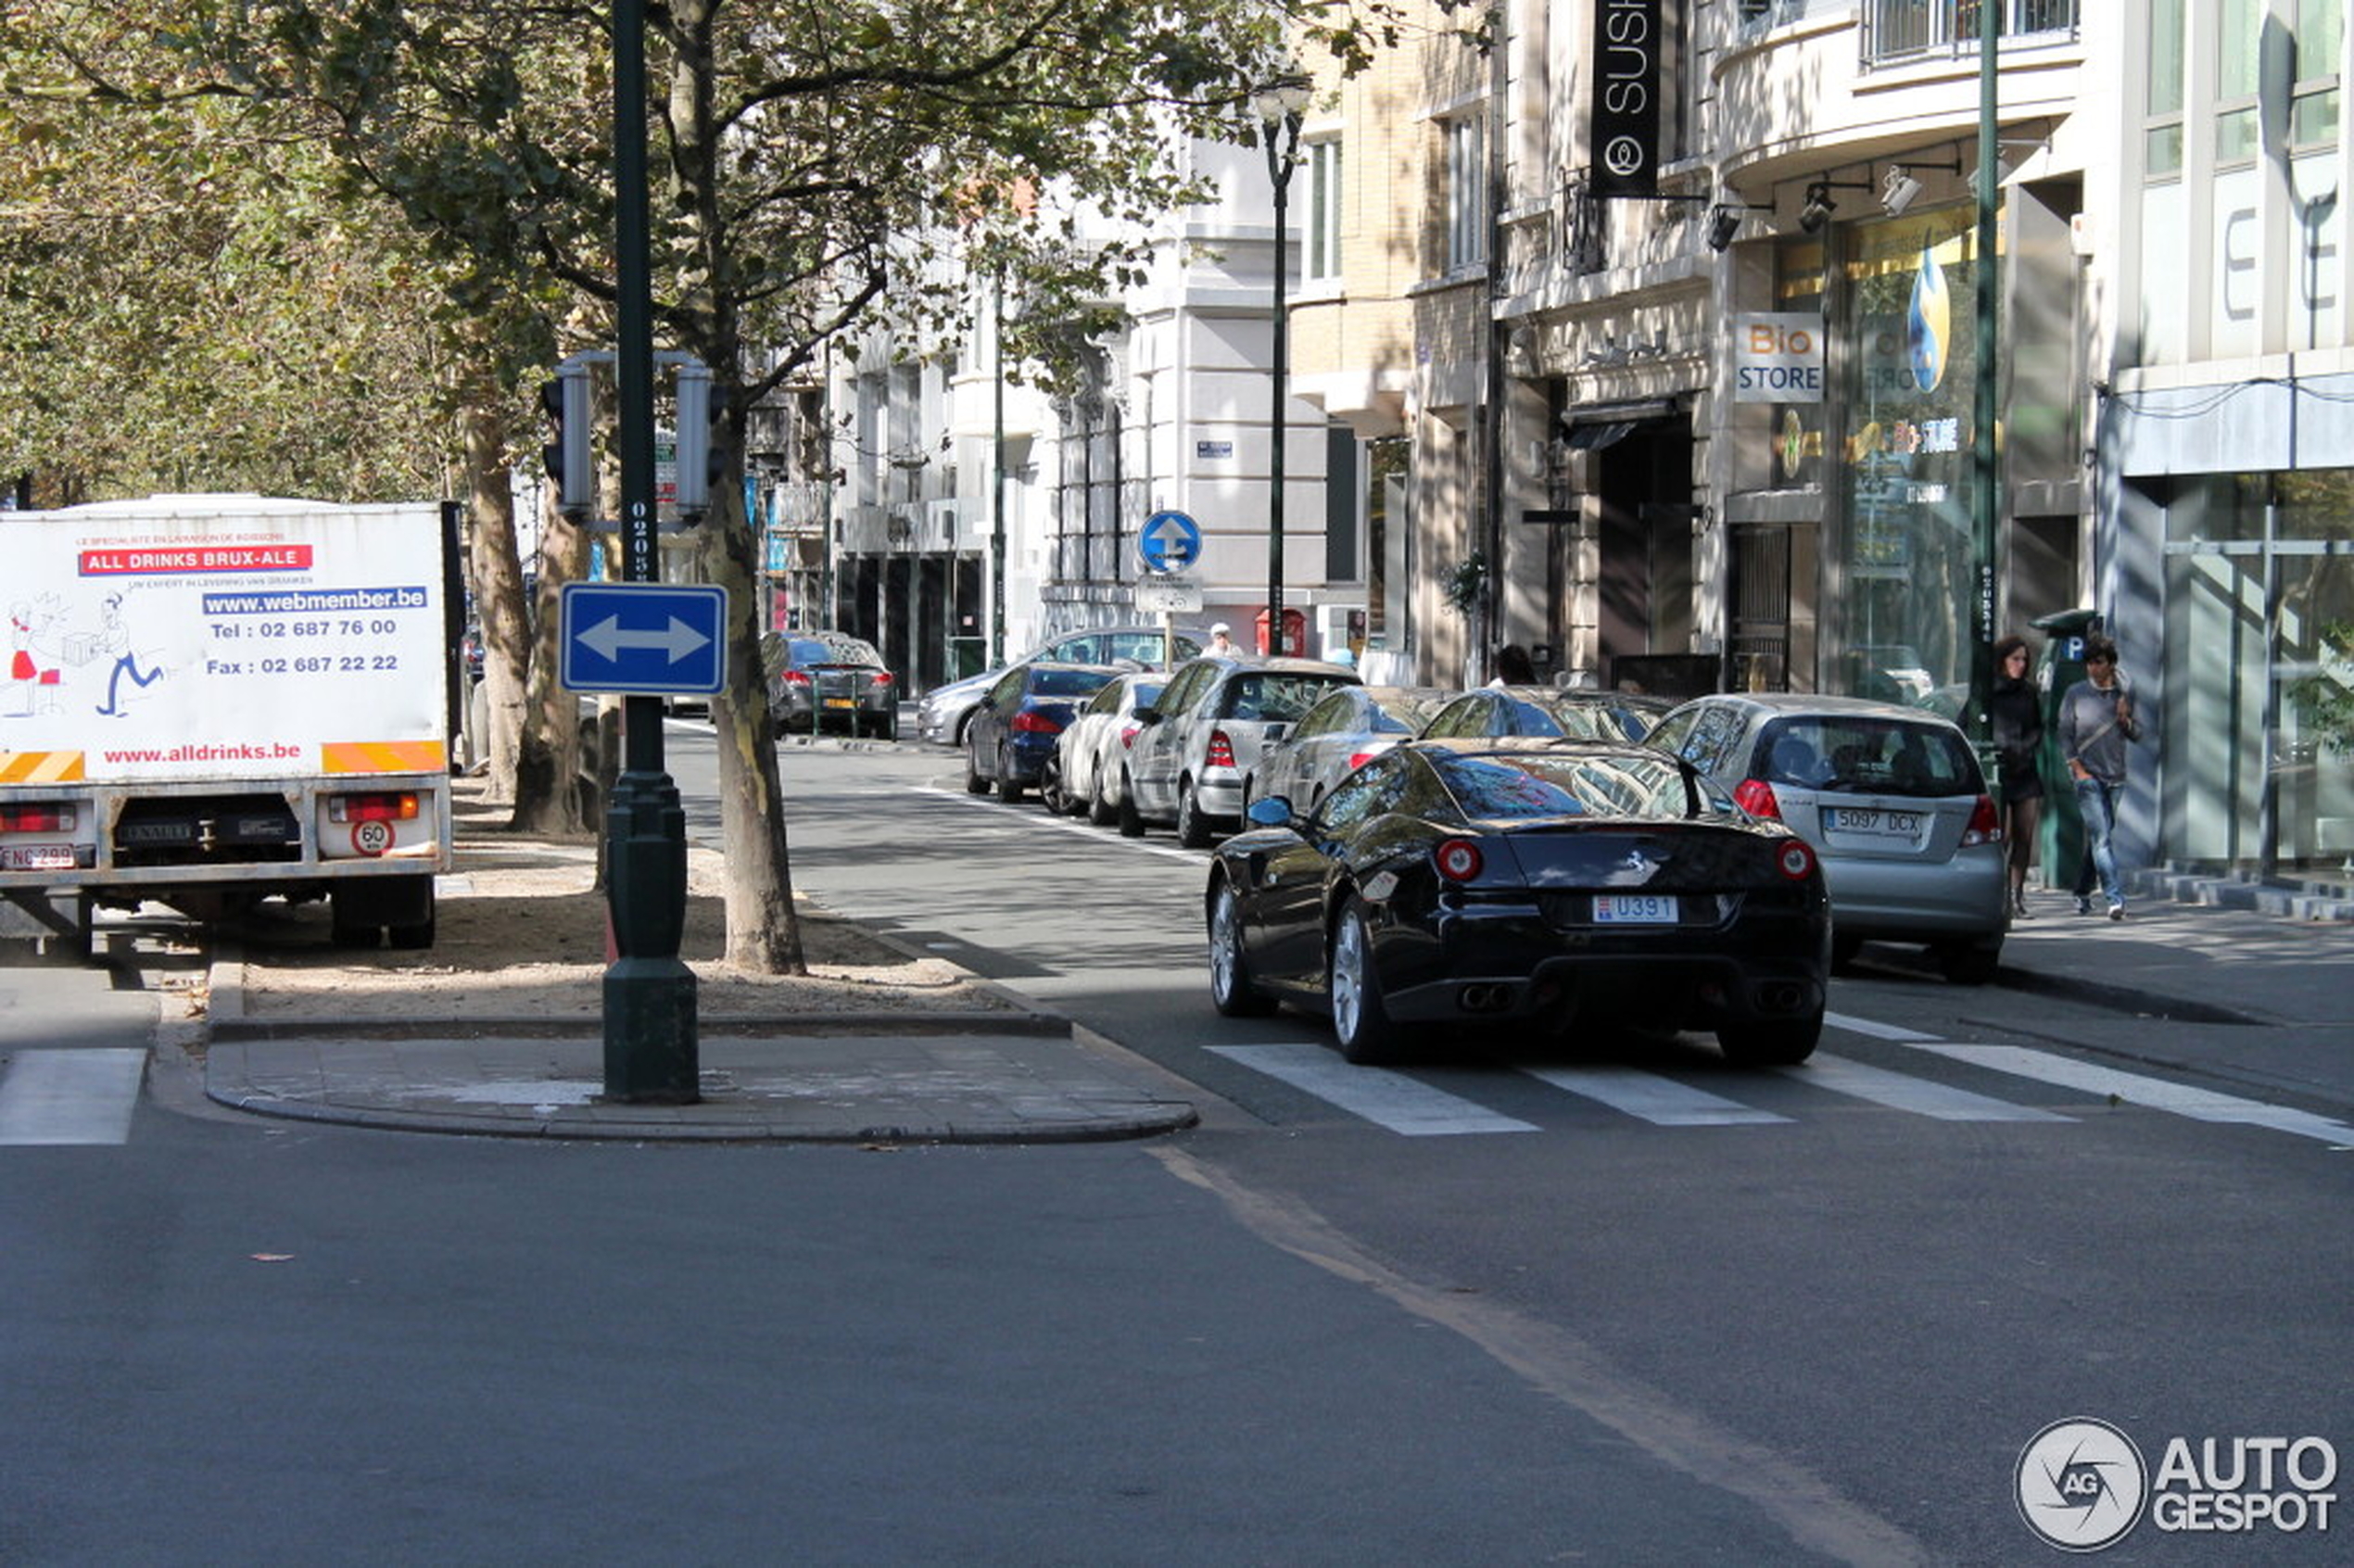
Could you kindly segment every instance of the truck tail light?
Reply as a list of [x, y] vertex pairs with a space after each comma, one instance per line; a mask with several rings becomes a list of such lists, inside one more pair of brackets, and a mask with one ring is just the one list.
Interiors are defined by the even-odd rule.
[[420, 809], [419, 796], [413, 792], [385, 792], [379, 793], [336, 795], [329, 800], [329, 818], [334, 822], [401, 821], [414, 820]]
[[65, 832], [73, 830], [78, 823], [75, 809], [71, 803], [38, 803], [27, 804], [0, 806], [0, 832]]

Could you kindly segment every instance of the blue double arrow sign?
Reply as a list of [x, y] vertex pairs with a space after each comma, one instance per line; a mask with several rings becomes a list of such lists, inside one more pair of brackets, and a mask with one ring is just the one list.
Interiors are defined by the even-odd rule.
[[575, 691], [649, 695], [715, 694], [726, 684], [727, 590], [716, 586], [645, 583], [572, 583], [562, 586], [560, 606], [560, 685]]

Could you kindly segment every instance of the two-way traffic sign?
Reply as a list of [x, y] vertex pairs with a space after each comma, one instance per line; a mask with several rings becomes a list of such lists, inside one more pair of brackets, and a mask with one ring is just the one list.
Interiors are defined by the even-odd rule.
[[572, 583], [562, 586], [560, 607], [561, 651], [559, 679], [563, 689], [589, 692], [663, 695], [717, 693], [725, 684], [727, 591], [718, 586], [647, 583]]

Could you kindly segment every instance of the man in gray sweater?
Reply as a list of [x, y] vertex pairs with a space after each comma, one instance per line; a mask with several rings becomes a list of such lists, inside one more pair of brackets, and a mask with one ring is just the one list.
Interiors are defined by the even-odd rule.
[[2118, 669], [2116, 645], [2107, 637], [2095, 635], [2086, 639], [2086, 678], [2070, 685], [2060, 701], [2057, 729], [2062, 756], [2071, 776], [2085, 836], [2085, 853], [2074, 887], [2079, 915], [2092, 914], [2091, 894], [2096, 876], [2112, 920], [2125, 919], [2125, 903], [2112, 842], [2117, 801], [2127, 777], [2127, 741], [2138, 740], [2144, 732], [2131, 694]]

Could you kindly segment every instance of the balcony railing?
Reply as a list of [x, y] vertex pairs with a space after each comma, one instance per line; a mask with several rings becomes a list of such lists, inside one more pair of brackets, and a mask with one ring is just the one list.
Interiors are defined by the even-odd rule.
[[[1926, 57], [1959, 56], [1975, 51], [1981, 32], [1981, 0], [1860, 0], [1862, 59], [1866, 67], [1904, 63]], [[2079, 0], [1993, 0], [1999, 11], [1998, 24], [2003, 36], [2013, 38], [2041, 35], [2071, 39], [2077, 32]]]

